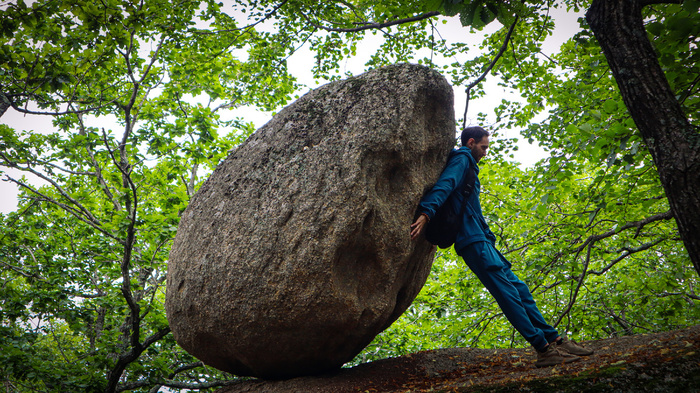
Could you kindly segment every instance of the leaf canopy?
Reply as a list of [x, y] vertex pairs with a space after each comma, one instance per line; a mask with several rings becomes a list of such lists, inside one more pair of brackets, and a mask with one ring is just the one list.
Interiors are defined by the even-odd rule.
[[[494, 144], [481, 172], [483, 208], [502, 249], [521, 278], [529, 283], [546, 318], [582, 340], [684, 327], [700, 320], [698, 281], [680, 238], [654, 163], [629, 114], [601, 50], [583, 17], [578, 31], [553, 54], [544, 54], [544, 41], [555, 32], [555, 12], [588, 8], [589, 1], [538, 2], [433, 0], [375, 1], [242, 0], [233, 2], [144, 0], [140, 2], [71, 0], [9, 3], [0, 13], [0, 117], [9, 110], [52, 117], [52, 130], [0, 124], [0, 165], [27, 174], [19, 179], [5, 172], [3, 177], [21, 188], [18, 210], [0, 217], [0, 374], [15, 391], [157, 391], [160, 387], [207, 390], [230, 383], [233, 378], [205, 367], [178, 347], [168, 329], [163, 305], [168, 253], [182, 211], [207, 174], [256, 128], [245, 117], [231, 113], [239, 107], [275, 111], [305, 89], [290, 71], [290, 61], [299, 56], [318, 83], [346, 76], [348, 60], [362, 56], [365, 69], [408, 60], [439, 69], [459, 91], [476, 81], [469, 96], [476, 102], [487, 96], [504, 95], [495, 108], [467, 115], [467, 122], [485, 124], [492, 132]], [[440, 347], [461, 346], [498, 347], [525, 344], [502, 316], [497, 305], [451, 249], [439, 252], [428, 282], [408, 312], [361, 353], [355, 363]], [[680, 4], [645, 7], [644, 22], [665, 74], [687, 117], [696, 125], [700, 111], [698, 41], [700, 1], [687, 0]], [[538, 144], [547, 156], [529, 168], [516, 165], [511, 157], [525, 142]], [[513, 34], [496, 63], [509, 27], [515, 24]]]

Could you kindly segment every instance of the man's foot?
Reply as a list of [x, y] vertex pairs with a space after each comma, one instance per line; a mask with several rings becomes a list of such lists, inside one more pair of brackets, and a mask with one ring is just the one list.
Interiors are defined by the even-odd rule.
[[582, 356], [586, 356], [590, 355], [594, 353], [594, 351], [590, 349], [584, 347], [572, 340], [569, 340], [566, 336], [562, 336], [559, 340], [553, 343], [557, 349], [565, 351], [573, 355]]
[[545, 367], [558, 365], [566, 363], [570, 363], [581, 359], [580, 357], [571, 354], [567, 352], [558, 350], [556, 346], [552, 344], [547, 346], [544, 352], [537, 351], [537, 360], [535, 363], [535, 367]]

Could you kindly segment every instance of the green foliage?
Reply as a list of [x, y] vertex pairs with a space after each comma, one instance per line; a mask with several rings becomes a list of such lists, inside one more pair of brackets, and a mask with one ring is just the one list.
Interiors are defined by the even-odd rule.
[[[458, 0], [366, 1], [255, 0], [220, 3], [209, 0], [172, 3], [164, 0], [94, 2], [76, 0], [9, 3], [0, 13], [0, 108], [51, 115], [55, 129], [22, 131], [0, 123], [0, 165], [24, 171], [27, 177], [8, 179], [22, 187], [18, 211], [0, 217], [0, 374], [6, 387], [18, 392], [115, 391], [156, 391], [161, 387], [207, 390], [231, 378], [204, 367], [174, 344], [163, 309], [165, 273], [169, 248], [183, 210], [209, 171], [253, 131], [253, 126], [225, 111], [247, 105], [271, 112], [286, 103], [299, 87], [287, 68], [287, 59], [306, 46], [313, 52], [307, 67], [318, 81], [342, 78], [348, 58], [365, 55], [367, 68], [409, 61], [440, 69], [457, 88], [464, 88], [483, 74], [502, 46], [508, 28], [519, 18], [507, 50], [488, 75], [503, 88], [517, 92], [523, 99], [503, 99], [494, 112], [492, 156], [481, 168], [483, 209], [516, 273], [531, 287], [546, 318], [581, 340], [677, 328], [700, 322], [698, 278], [691, 269], [653, 163], [626, 108], [597, 43], [582, 19], [580, 31], [553, 56], [542, 55], [543, 40], [554, 32], [553, 9], [586, 8], [589, 2]], [[460, 346], [497, 347], [526, 344], [503, 317], [493, 299], [452, 250], [440, 250], [427, 284], [407, 313], [369, 345], [354, 363], [441, 347]], [[648, 32], [669, 82], [689, 119], [696, 124], [700, 111], [697, 25], [700, 7], [698, 0], [687, 0], [680, 4], [644, 8]], [[526, 170], [507, 160], [518, 147], [516, 138], [503, 138], [507, 130], [519, 130], [521, 139], [542, 146], [549, 156]], [[440, 26], [449, 19], [425, 16], [432, 11], [455, 17], [471, 31], [501, 24], [479, 44], [469, 36], [444, 38]], [[470, 91], [473, 99], [489, 95], [480, 82]], [[368, 51], [364, 38], [370, 35], [381, 42], [376, 50]]]
[[700, 82], [700, 55], [697, 50], [700, 43], [697, 27], [700, 23], [700, 1], [694, 0], [687, 0], [680, 4], [662, 6], [663, 12], [649, 12], [649, 21], [646, 26], [648, 32], [658, 54], [661, 66], [672, 89], [677, 93], [676, 97], [681, 104], [691, 122], [696, 125], [700, 111], [700, 99], [697, 94]]
[[440, 2], [433, 2], [432, 7], [443, 10], [445, 15], [452, 16], [458, 15], [463, 26], [471, 26], [477, 29], [480, 29], [497, 19], [504, 24], [508, 24], [513, 22], [514, 16], [526, 11], [526, 7], [524, 3], [518, 2], [491, 0], [445, 0]]
[[253, 104], [268, 111], [286, 102], [296, 85], [280, 58], [289, 48], [267, 43], [275, 41], [274, 34], [241, 27], [213, 1], [174, 3], [158, 0], [143, 2], [44, 2], [11, 4], [2, 14], [1, 91], [16, 110], [34, 107], [53, 116], [55, 131], [22, 131], [0, 124], [0, 164], [23, 171], [43, 183], [7, 177], [21, 187], [19, 210], [0, 218], [1, 306], [0, 376], [13, 391], [149, 391], [160, 386], [188, 386], [204, 388], [221, 385], [226, 378], [212, 370], [198, 372], [201, 364], [177, 347], [170, 333], [163, 306], [167, 256], [181, 213], [203, 179], [231, 149], [253, 132], [253, 126], [239, 119], [223, 120], [220, 112], [230, 107]]

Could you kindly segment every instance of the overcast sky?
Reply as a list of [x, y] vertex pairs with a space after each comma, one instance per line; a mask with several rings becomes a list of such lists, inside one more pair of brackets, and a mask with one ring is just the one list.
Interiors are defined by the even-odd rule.
[[[553, 13], [556, 21], [555, 35], [546, 41], [544, 51], [548, 54], [556, 52], [561, 44], [579, 30], [578, 18], [583, 16], [556, 9]], [[7, 124], [16, 129], [30, 130], [34, 132], [52, 132], [51, 116], [23, 115], [10, 108], [0, 119], [0, 123]], [[501, 87], [497, 86], [495, 78], [487, 78], [486, 85], [487, 97], [470, 101], [468, 119], [472, 120], [478, 112], [493, 113], [493, 108], [500, 104], [501, 99], [510, 94]], [[288, 62], [290, 71], [299, 81], [307, 86], [300, 94], [318, 86], [311, 75], [308, 59], [314, 57], [305, 47], [293, 55]], [[358, 56], [343, 63], [341, 73], [349, 72], [355, 75], [363, 72], [365, 63], [379, 46], [378, 36], [369, 35], [358, 47]], [[7, 181], [0, 181], [0, 214], [16, 210], [17, 204], [17, 187]], [[457, 18], [451, 18], [446, 25], [440, 23], [436, 24], [442, 37], [448, 40], [452, 37], [456, 40], [463, 40], [466, 35], [470, 34], [468, 28], [463, 28], [459, 23]], [[522, 142], [514, 158], [523, 165], [531, 165], [545, 156], [539, 148]], [[254, 122], [256, 127], [260, 127], [270, 119], [271, 115], [251, 108], [241, 108], [231, 113], [231, 117], [241, 116], [244, 120]], [[466, 96], [463, 88], [455, 88], [455, 113], [457, 118], [461, 118], [464, 111]], [[0, 167], [2, 171], [15, 178], [20, 178], [23, 174], [16, 170]], [[503, 137], [518, 137], [518, 130], [508, 130]], [[488, 33], [501, 27], [495, 22], [487, 28]], [[96, 125], [104, 126], [105, 119], [95, 120]], [[480, 38], [475, 38], [469, 42], [480, 43]], [[468, 57], [473, 57], [474, 53], [468, 53]], [[3, 173], [0, 179], [7, 178]]]

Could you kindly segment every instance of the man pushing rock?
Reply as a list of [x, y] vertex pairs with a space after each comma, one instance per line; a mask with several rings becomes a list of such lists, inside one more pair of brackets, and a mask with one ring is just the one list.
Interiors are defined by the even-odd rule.
[[457, 253], [466, 263], [496, 300], [507, 319], [516, 329], [537, 351], [536, 367], [544, 367], [581, 360], [579, 356], [592, 355], [592, 351], [559, 334], [556, 329], [547, 323], [538, 309], [529, 288], [511, 270], [511, 264], [495, 247], [496, 238], [486, 223], [481, 209], [479, 197], [478, 163], [486, 154], [489, 147], [489, 132], [480, 127], [469, 127], [464, 129], [461, 136], [462, 147], [458, 149], [459, 154], [451, 154], [446, 166], [437, 182], [421, 201], [418, 208], [419, 216], [411, 226], [411, 237], [414, 241], [422, 234], [428, 223], [443, 203], [455, 203], [454, 211], [460, 211], [462, 193], [458, 193], [452, 198], [448, 198], [454, 191], [460, 189], [468, 171], [473, 168], [477, 176], [473, 192], [469, 195], [458, 227], [454, 246]]

